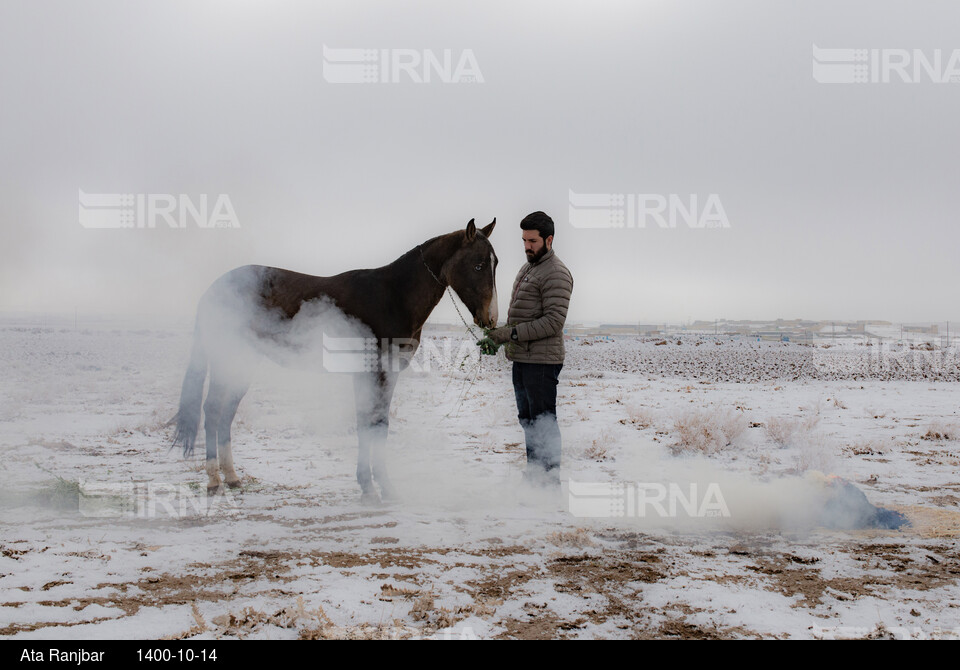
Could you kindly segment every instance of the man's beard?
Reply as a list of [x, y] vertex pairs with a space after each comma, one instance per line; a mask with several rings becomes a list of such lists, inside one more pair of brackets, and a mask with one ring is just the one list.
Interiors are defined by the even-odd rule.
[[541, 259], [548, 251], [548, 250], [545, 244], [537, 253], [527, 251], [526, 254], [528, 262], [535, 263]]

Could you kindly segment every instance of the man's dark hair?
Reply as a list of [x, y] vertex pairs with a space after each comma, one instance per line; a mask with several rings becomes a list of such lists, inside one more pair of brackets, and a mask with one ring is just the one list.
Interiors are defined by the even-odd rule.
[[545, 241], [547, 237], [555, 234], [554, 222], [548, 215], [541, 211], [537, 211], [528, 215], [521, 221], [520, 226], [522, 230], [537, 230]]

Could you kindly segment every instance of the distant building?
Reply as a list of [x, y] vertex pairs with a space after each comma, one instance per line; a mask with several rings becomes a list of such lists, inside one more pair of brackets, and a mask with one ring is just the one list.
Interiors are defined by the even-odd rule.
[[614, 335], [618, 334], [623, 335], [637, 335], [639, 331], [636, 325], [630, 324], [601, 324], [597, 329], [597, 335]]
[[939, 334], [939, 324], [934, 324], [929, 326], [913, 326], [903, 325], [903, 333], [914, 333], [931, 334], [935, 335]]

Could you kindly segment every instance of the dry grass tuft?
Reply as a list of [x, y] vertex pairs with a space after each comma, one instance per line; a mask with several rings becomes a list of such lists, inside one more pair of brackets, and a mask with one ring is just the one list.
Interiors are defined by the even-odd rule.
[[822, 432], [817, 430], [805, 434], [795, 440], [797, 451], [795, 458], [797, 472], [817, 471], [824, 472], [831, 472], [833, 468], [834, 455], [834, 447]]
[[692, 451], [707, 454], [716, 453], [733, 443], [747, 428], [747, 422], [742, 412], [715, 408], [710, 410], [692, 410], [684, 413], [674, 421], [674, 426], [679, 442], [669, 447], [675, 454]]
[[559, 547], [564, 547], [583, 548], [596, 546], [596, 543], [592, 540], [588, 531], [583, 528], [578, 528], [571, 531], [557, 531], [546, 536], [547, 541]]
[[299, 620], [311, 621], [315, 620], [323, 624], [332, 625], [322, 609], [309, 612], [304, 608], [302, 597], [298, 597], [297, 606], [284, 608], [271, 614], [258, 610], [248, 606], [238, 613], [230, 613], [214, 617], [211, 622], [217, 626], [217, 636], [230, 635], [242, 638], [264, 625], [276, 626], [282, 628], [296, 628]]
[[844, 448], [844, 451], [855, 456], [882, 455], [888, 451], [882, 440], [878, 439], [868, 439], [866, 440], [860, 440]]
[[600, 462], [610, 458], [608, 451], [614, 440], [613, 436], [608, 430], [604, 429], [597, 438], [592, 441], [591, 445], [584, 450], [583, 455], [587, 459]]
[[782, 447], [790, 446], [806, 439], [820, 424], [820, 414], [814, 414], [802, 419], [793, 419], [777, 417], [769, 417], [764, 425], [767, 436], [774, 442]]
[[948, 423], [941, 421], [934, 421], [927, 425], [926, 433], [920, 439], [937, 441], [948, 440], [955, 440], [960, 439], [960, 425], [953, 423]]
[[161, 637], [160, 639], [169, 640], [178, 640], [190, 638], [210, 630], [207, 624], [199, 610], [196, 603], [191, 604], [192, 615], [196, 623], [188, 629], [180, 633]]
[[639, 429], [647, 429], [654, 425], [654, 419], [653, 412], [649, 409], [637, 404], [632, 404], [627, 406], [627, 417], [626, 422], [635, 425]]

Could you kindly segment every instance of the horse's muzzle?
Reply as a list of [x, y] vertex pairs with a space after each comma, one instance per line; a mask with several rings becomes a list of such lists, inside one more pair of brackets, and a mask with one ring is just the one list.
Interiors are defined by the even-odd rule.
[[482, 328], [490, 329], [496, 327], [496, 319], [489, 318], [485, 321], [479, 317], [475, 316], [474, 320], [474, 324]]

